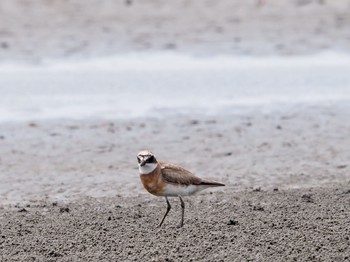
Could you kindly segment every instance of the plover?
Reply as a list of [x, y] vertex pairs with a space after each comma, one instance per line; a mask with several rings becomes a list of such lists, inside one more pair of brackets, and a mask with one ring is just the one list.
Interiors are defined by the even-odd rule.
[[144, 150], [138, 153], [137, 157], [141, 181], [145, 189], [150, 193], [157, 196], [164, 196], [167, 204], [167, 210], [158, 227], [162, 225], [171, 208], [168, 197], [180, 197], [182, 215], [179, 227], [183, 227], [185, 204], [181, 196], [188, 196], [210, 187], [224, 186], [224, 184], [219, 182], [201, 179], [193, 174], [189, 171], [177, 165], [159, 161], [158, 162], [153, 153], [147, 150]]

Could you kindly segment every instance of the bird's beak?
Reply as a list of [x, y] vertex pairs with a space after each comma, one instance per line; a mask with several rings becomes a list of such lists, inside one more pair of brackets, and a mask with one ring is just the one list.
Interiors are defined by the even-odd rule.
[[146, 163], [145, 159], [144, 161], [143, 159], [140, 163], [140, 166], [144, 166]]

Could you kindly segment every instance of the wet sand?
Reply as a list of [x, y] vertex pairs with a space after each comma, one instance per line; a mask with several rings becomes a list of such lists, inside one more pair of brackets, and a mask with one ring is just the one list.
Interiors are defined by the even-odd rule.
[[1, 229], [0, 244], [1, 250], [0, 257], [2, 261], [347, 261], [350, 257], [349, 223], [350, 183], [336, 187], [270, 191], [254, 190], [238, 192], [228, 187], [224, 192], [207, 193], [191, 198], [190, 205], [188, 199], [184, 228], [176, 228], [180, 218], [179, 200], [171, 200], [173, 207], [161, 229], [155, 228], [166, 209], [165, 200], [158, 198], [150, 200], [134, 197], [119, 197], [91, 199], [87, 198], [78, 202], [69, 203], [53, 202], [38, 202], [25, 206], [15, 206], [8, 210], [0, 209], [0, 221]]

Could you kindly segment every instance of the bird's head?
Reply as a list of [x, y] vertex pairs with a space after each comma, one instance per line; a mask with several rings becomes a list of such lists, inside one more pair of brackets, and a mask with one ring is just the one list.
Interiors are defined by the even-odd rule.
[[137, 158], [140, 174], [146, 174], [150, 173], [155, 170], [156, 166], [157, 168], [158, 163], [153, 153], [147, 150], [143, 150], [138, 153]]

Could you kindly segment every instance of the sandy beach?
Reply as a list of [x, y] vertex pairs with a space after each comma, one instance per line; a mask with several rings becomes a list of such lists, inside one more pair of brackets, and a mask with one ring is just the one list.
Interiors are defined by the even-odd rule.
[[[303, 0], [227, 1], [111, 1], [90, 1], [2, 0], [0, 7], [0, 261], [346, 261], [350, 259], [350, 208], [350, 86], [348, 54], [350, 41], [350, 1]], [[213, 179], [225, 183], [225, 187], [203, 191], [194, 197], [186, 197], [185, 226], [179, 230], [180, 208], [178, 199], [171, 199], [172, 209], [162, 228], [155, 228], [167, 208], [165, 200], [151, 195], [144, 190], [139, 178], [136, 156], [141, 149], [151, 149], [159, 159], [181, 165], [203, 178]], [[323, 50], [331, 53], [318, 56]]]

